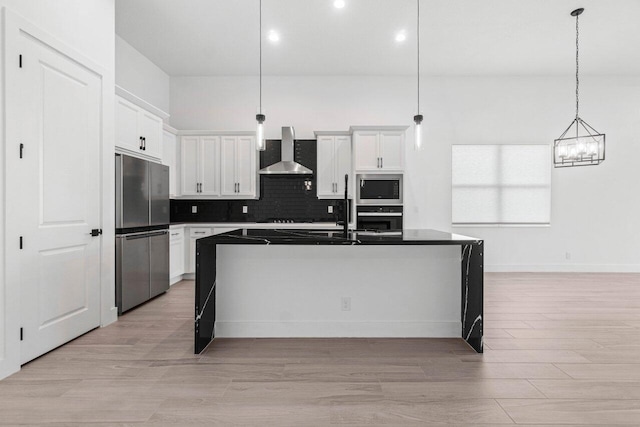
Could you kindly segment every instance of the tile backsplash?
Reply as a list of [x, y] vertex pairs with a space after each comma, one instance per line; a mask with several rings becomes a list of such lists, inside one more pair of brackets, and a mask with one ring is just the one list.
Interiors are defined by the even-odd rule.
[[[267, 222], [277, 219], [287, 219], [312, 222], [335, 221], [343, 200], [319, 200], [316, 196], [316, 140], [295, 140], [294, 155], [295, 160], [314, 171], [314, 175], [260, 175], [260, 200], [222, 200], [176, 199], [171, 200], [171, 222]], [[280, 160], [280, 140], [268, 140], [266, 151], [260, 152], [260, 169]], [[328, 213], [328, 206], [334, 206], [334, 213]], [[243, 213], [243, 206], [247, 206], [247, 214]], [[311, 185], [306, 184], [305, 181], [311, 181]], [[193, 213], [194, 205], [197, 212]]]

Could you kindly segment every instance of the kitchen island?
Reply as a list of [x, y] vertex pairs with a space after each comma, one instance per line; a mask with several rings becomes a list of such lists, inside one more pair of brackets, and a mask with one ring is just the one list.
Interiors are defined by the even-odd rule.
[[[342, 231], [274, 229], [240, 229], [200, 239], [196, 243], [195, 352], [200, 353], [216, 336], [277, 337], [343, 336], [462, 337], [476, 352], [482, 352], [483, 314], [483, 241], [475, 238], [428, 229], [376, 233], [351, 231], [345, 236]], [[342, 298], [341, 311], [333, 312], [323, 296], [349, 293], [364, 295], [351, 313], [351, 299]], [[428, 318], [415, 320], [417, 311], [423, 311]], [[255, 323], [246, 321], [252, 316], [258, 316]], [[286, 306], [278, 306], [280, 301], [288, 298]]]

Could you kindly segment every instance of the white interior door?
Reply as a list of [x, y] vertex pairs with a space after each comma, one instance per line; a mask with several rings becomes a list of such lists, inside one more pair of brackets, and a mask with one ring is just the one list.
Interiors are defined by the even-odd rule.
[[21, 350], [21, 363], [26, 362], [100, 325], [100, 264], [101, 260], [100, 237], [90, 237], [91, 228], [100, 228], [101, 192], [101, 77], [39, 40], [21, 36], [20, 41], [24, 66], [7, 76], [21, 93], [20, 100], [11, 99], [9, 103], [18, 109], [20, 138], [24, 145], [24, 158], [17, 160], [20, 172], [9, 180], [8, 185], [20, 186], [19, 203], [11, 208], [21, 211], [20, 220], [15, 224], [22, 238], [22, 248], [19, 252], [20, 266], [21, 324], [24, 332]]

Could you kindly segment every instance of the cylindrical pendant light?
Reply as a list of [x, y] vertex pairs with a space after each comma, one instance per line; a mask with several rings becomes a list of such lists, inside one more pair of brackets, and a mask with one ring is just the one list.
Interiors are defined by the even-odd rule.
[[259, 0], [259, 71], [259, 105], [258, 112], [256, 115], [257, 126], [256, 135], [256, 142], [257, 150], [262, 151], [266, 150], [266, 142], [264, 136], [264, 123], [267, 117], [263, 114], [262, 105], [262, 0]]
[[420, 111], [420, 0], [417, 0], [417, 70], [417, 114], [413, 118], [415, 124], [414, 129], [414, 136], [415, 140], [414, 145], [414, 149], [418, 151], [423, 149], [422, 141], [423, 135], [422, 128], [423, 116]]

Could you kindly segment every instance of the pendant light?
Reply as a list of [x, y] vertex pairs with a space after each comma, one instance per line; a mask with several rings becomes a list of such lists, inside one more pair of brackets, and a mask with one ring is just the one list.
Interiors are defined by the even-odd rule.
[[554, 143], [554, 164], [555, 168], [566, 167], [597, 165], [603, 162], [605, 158], [605, 134], [601, 134], [579, 117], [579, 16], [583, 13], [584, 9], [580, 8], [570, 12], [576, 19], [576, 113], [575, 118], [568, 127]]
[[263, 114], [262, 105], [262, 0], [259, 0], [259, 42], [260, 40], [259, 49], [259, 105], [258, 112], [256, 115], [257, 126], [256, 137], [256, 142], [257, 150], [262, 151], [266, 150], [266, 142], [264, 136], [264, 122], [267, 117]]
[[417, 152], [422, 149], [422, 126], [423, 116], [420, 111], [420, 0], [417, 0], [417, 114], [413, 118], [415, 123], [414, 130], [414, 136], [415, 140], [414, 144], [414, 148]]

